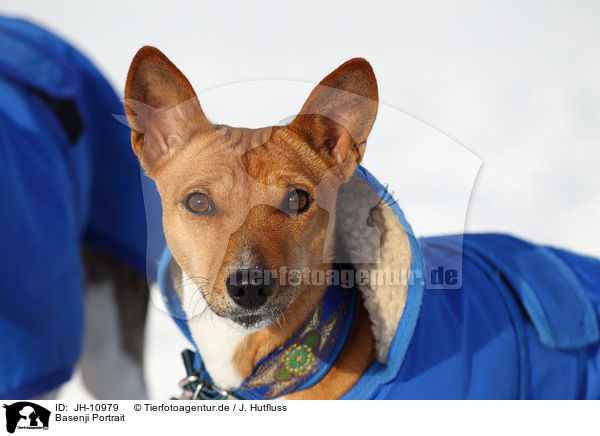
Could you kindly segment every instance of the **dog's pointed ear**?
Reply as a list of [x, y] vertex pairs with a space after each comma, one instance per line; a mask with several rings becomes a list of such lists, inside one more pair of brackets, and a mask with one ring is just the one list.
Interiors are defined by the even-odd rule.
[[344, 177], [349, 177], [362, 159], [366, 146], [366, 140], [371, 130], [376, 117], [378, 106], [378, 92], [376, 79], [370, 64], [363, 58], [354, 58], [344, 63], [322, 80], [312, 92], [301, 111], [289, 126], [300, 134], [318, 151], [329, 159], [332, 165], [343, 167]]
[[154, 47], [145, 46], [138, 51], [132, 61], [127, 77], [125, 89], [125, 103], [127, 116], [132, 130], [132, 146], [143, 167], [148, 170], [163, 157], [172, 155], [187, 144], [193, 134], [202, 130], [209, 130], [214, 128], [204, 115], [195, 92], [187, 79], [165, 55]]

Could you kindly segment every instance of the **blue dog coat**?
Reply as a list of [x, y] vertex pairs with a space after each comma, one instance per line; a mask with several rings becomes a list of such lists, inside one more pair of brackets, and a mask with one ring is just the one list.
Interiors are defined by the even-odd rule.
[[[390, 345], [386, 361], [373, 363], [354, 386], [344, 395], [342, 399], [587, 399], [600, 398], [600, 364], [598, 316], [600, 309], [600, 261], [558, 249], [535, 245], [507, 235], [491, 234], [468, 234], [417, 239], [397, 204], [375, 178], [362, 167], [354, 174], [392, 208], [398, 223], [407, 235], [412, 256], [405, 307]], [[166, 252], [159, 270], [159, 284], [170, 313], [180, 328], [193, 343], [186, 319], [168, 273], [170, 254]], [[272, 365], [275, 371], [285, 367], [286, 362], [273, 363], [273, 356], [286, 356], [286, 350], [278, 349], [257, 364], [254, 374], [237, 390], [229, 393], [240, 399], [254, 399], [273, 391], [261, 386], [262, 390], [246, 389], [260, 373], [266, 373], [265, 365]], [[188, 358], [185, 367], [210, 385], [210, 378], [197, 351], [194, 359]], [[219, 389], [212, 389], [204, 398], [224, 398]], [[298, 379], [299, 390], [315, 383], [314, 376], [307, 385]], [[275, 378], [271, 377], [271, 388], [277, 387]], [[283, 348], [298, 344], [284, 344]]]
[[0, 188], [2, 203], [0, 218], [2, 249], [0, 255], [0, 398], [27, 398], [56, 387], [68, 379], [80, 354], [83, 328], [83, 275], [79, 253], [82, 240], [129, 264], [143, 273], [146, 267], [146, 220], [138, 161], [131, 150], [129, 129], [115, 120], [112, 114], [123, 114], [123, 107], [110, 86], [92, 64], [69, 45], [47, 32], [27, 22], [0, 17]]

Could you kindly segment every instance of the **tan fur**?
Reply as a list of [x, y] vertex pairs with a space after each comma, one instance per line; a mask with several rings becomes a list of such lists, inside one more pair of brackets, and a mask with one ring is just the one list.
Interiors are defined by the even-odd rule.
[[[164, 231], [169, 248], [178, 265], [193, 282], [214, 313], [222, 317], [232, 317], [238, 309], [227, 293], [225, 284], [229, 273], [245, 258], [265, 269], [331, 269], [333, 250], [331, 222], [335, 220], [338, 187], [350, 178], [364, 154], [367, 139], [377, 112], [377, 88], [372, 69], [364, 59], [352, 59], [326, 77], [313, 91], [297, 117], [289, 125], [255, 129], [237, 128], [213, 124], [205, 117], [194, 91], [183, 75], [162, 53], [151, 47], [144, 47], [135, 56], [129, 71], [125, 92], [127, 113], [132, 129], [132, 145], [148, 175], [154, 179], [162, 200]], [[271, 311], [278, 314], [275, 322], [247, 336], [235, 351], [233, 364], [242, 377], [248, 377], [259, 360], [285, 341], [312, 312], [325, 290], [325, 286], [278, 286], [268, 304]], [[374, 358], [374, 341], [367, 312], [361, 304], [350, 336], [342, 354], [328, 375], [312, 388], [289, 396], [295, 398], [338, 398], [353, 385]], [[277, 209], [289, 189], [303, 189], [316, 201], [305, 213], [291, 217]], [[186, 196], [194, 191], [209, 195], [217, 210], [211, 215], [195, 215], [186, 210], [184, 203]]]

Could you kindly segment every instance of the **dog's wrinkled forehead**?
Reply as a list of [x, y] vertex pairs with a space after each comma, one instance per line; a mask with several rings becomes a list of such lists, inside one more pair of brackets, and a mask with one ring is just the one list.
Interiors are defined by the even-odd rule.
[[256, 129], [238, 128], [222, 125], [218, 125], [214, 132], [192, 136], [187, 146], [179, 151], [154, 174], [159, 185], [163, 185], [161, 179], [167, 180], [168, 190], [175, 190], [174, 197], [193, 188], [200, 188], [216, 195], [228, 195], [243, 194], [243, 205], [247, 207], [262, 204], [270, 198], [280, 198], [289, 188], [300, 187], [310, 190], [316, 197], [334, 178], [337, 169], [328, 167], [326, 162], [316, 152], [312, 152], [304, 143], [291, 143], [283, 128], [271, 127]]
[[311, 152], [309, 145], [301, 141], [292, 141], [289, 134], [284, 127], [277, 126], [252, 129], [218, 125], [213, 135], [200, 135], [201, 141], [196, 150], [198, 159], [202, 161], [215, 161], [228, 162], [234, 167], [241, 163], [245, 172], [249, 176], [257, 180], [261, 180], [263, 184], [277, 184], [287, 173], [291, 173], [308, 178], [314, 183], [318, 182], [319, 176], [328, 168], [317, 152]]

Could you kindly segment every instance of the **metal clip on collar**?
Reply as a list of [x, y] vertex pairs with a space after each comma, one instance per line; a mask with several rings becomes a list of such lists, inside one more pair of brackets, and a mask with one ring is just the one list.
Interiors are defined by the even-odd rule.
[[204, 380], [199, 372], [195, 371], [193, 367], [194, 357], [194, 353], [190, 350], [183, 350], [182, 357], [187, 375], [186, 377], [179, 381], [179, 386], [182, 391], [181, 395], [173, 399], [184, 400], [218, 400], [237, 399], [229, 392], [219, 388], [212, 383]]

